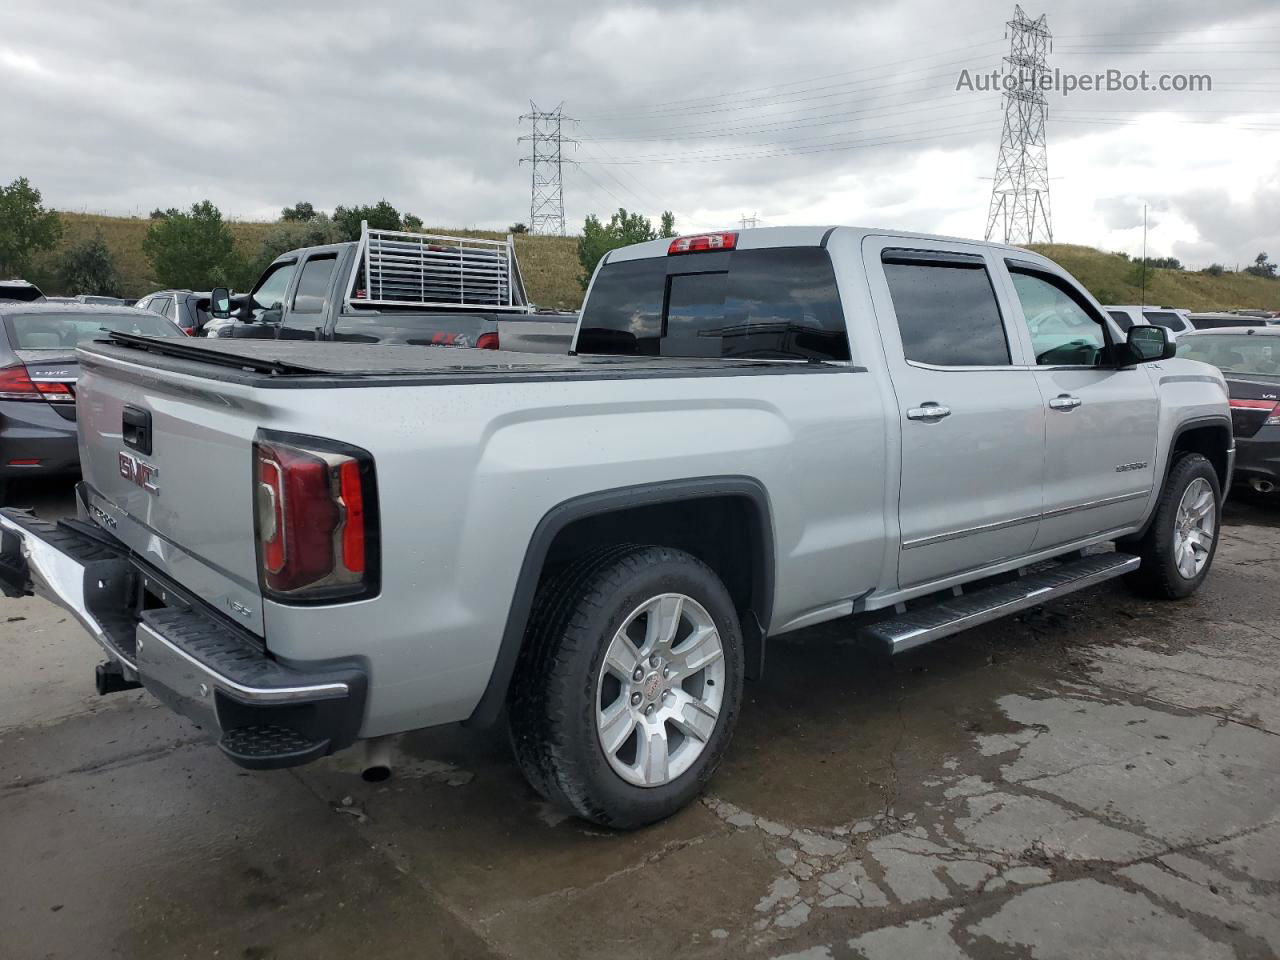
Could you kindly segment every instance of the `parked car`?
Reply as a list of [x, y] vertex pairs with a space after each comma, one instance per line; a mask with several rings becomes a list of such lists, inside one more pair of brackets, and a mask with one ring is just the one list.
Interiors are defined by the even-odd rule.
[[1210, 363], [1222, 372], [1228, 385], [1237, 453], [1235, 480], [1261, 494], [1280, 493], [1280, 327], [1265, 326], [1225, 328], [1201, 331], [1190, 334], [1177, 345], [1177, 356]]
[[[594, 272], [570, 355], [369, 347], [317, 341], [157, 340], [120, 335], [84, 346], [80, 519], [56, 527], [13, 509], [1, 511], [0, 583], [17, 595], [34, 589], [72, 609], [107, 651], [100, 690], [142, 685], [216, 737], [225, 756], [245, 768], [293, 767], [366, 739], [453, 721], [491, 722], [507, 708], [516, 760], [534, 787], [559, 806], [597, 823], [630, 829], [669, 815], [698, 794], [726, 751], [748, 679], [764, 669], [766, 638], [845, 616], [866, 641], [898, 653], [1121, 575], [1151, 597], [1184, 598], [1202, 585], [1213, 560], [1233, 452], [1225, 381], [1211, 366], [1175, 358], [1164, 327], [1134, 326], [1125, 337], [1077, 281], [1045, 257], [1012, 247], [858, 228], [785, 227], [658, 240], [609, 252]], [[289, 279], [271, 299], [322, 308], [348, 253], [333, 247], [325, 283]], [[337, 310], [342, 325], [375, 323]]]
[[11, 301], [32, 302], [45, 299], [44, 294], [37, 286], [24, 280], [15, 279], [0, 280], [0, 301]]
[[79, 469], [75, 403], [78, 372], [76, 346], [109, 330], [151, 337], [181, 336], [179, 329], [161, 318], [133, 309], [44, 302], [0, 302], [0, 503], [10, 479], [21, 476], [69, 474]]
[[512, 238], [502, 241], [373, 230], [364, 225], [360, 241], [291, 251], [273, 261], [249, 293], [232, 299], [226, 290], [215, 291], [215, 319], [207, 326], [206, 336], [223, 338], [335, 340], [352, 343], [390, 343], [538, 352], [567, 353], [577, 323], [577, 313], [537, 310], [526, 297]]
[[144, 296], [135, 302], [135, 306], [161, 315], [177, 324], [188, 336], [200, 336], [211, 319], [210, 310], [210, 293], [187, 290], [163, 290]]
[[1189, 320], [1190, 312], [1179, 308], [1124, 305], [1111, 305], [1104, 308], [1122, 329], [1126, 331], [1135, 324], [1141, 324], [1162, 326], [1170, 331], [1170, 339], [1175, 341], [1183, 333], [1193, 329]]
[[1190, 315], [1190, 321], [1193, 327], [1197, 330], [1217, 329], [1231, 327], [1245, 328], [1250, 327], [1264, 327], [1268, 325], [1267, 320], [1222, 312], [1213, 312], [1211, 313], [1194, 313]]

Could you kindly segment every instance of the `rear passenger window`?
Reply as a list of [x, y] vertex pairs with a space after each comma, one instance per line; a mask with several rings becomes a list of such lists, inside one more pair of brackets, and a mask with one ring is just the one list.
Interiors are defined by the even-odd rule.
[[602, 267], [585, 305], [576, 350], [581, 354], [601, 354], [768, 359], [850, 360], [844, 317], [829, 254], [817, 246], [697, 254], [619, 262]]
[[1123, 311], [1109, 311], [1109, 315], [1119, 326], [1121, 330], [1128, 331], [1133, 325], [1133, 320], [1127, 312]]
[[1008, 366], [1011, 362], [1009, 347], [995, 293], [982, 257], [955, 257], [908, 251], [885, 251], [882, 260], [907, 360], [938, 366]]
[[320, 313], [323, 309], [336, 263], [336, 254], [310, 258], [305, 262], [297, 286], [293, 303], [293, 313]]

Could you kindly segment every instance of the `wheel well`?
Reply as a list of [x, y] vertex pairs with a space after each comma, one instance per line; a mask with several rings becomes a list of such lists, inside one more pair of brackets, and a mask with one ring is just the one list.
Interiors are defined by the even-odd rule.
[[767, 495], [759, 482], [747, 477], [711, 477], [613, 490], [568, 501], [548, 513], [535, 530], [528, 547], [488, 685], [468, 722], [482, 725], [495, 721], [501, 712], [523, 642], [537, 588], [576, 557], [601, 547], [624, 544], [668, 546], [686, 551], [708, 565], [724, 582], [739, 614], [745, 649], [745, 676], [759, 678], [764, 656], [765, 633], [772, 613], [774, 550], [772, 525]]
[[543, 582], [575, 558], [602, 546], [630, 543], [667, 546], [690, 553], [711, 568], [724, 583], [739, 613], [745, 636], [756, 626], [747, 622], [753, 618], [760, 624], [767, 624], [771, 606], [771, 576], [766, 569], [763, 518], [749, 497], [730, 495], [677, 500], [618, 509], [577, 519], [564, 527], [551, 544], [541, 576]]
[[1231, 429], [1224, 423], [1213, 423], [1194, 427], [1184, 430], [1176, 436], [1169, 460], [1170, 470], [1179, 452], [1194, 452], [1205, 456], [1213, 466], [1219, 478], [1220, 486], [1225, 493], [1228, 483], [1228, 452], [1231, 442]]

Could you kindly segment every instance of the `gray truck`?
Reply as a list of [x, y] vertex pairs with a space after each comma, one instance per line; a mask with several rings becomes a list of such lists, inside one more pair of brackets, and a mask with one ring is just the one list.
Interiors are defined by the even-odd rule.
[[1042, 256], [1010, 247], [869, 229], [792, 227], [665, 239], [610, 252], [595, 271], [569, 356], [302, 341], [158, 340], [119, 334], [81, 347], [78, 399], [83, 468], [77, 518], [53, 524], [9, 508], [1, 512], [0, 582], [11, 595], [37, 591], [68, 608], [107, 652], [97, 680], [104, 691], [140, 684], [209, 733], [232, 762], [255, 769], [302, 764], [356, 743], [432, 725], [507, 719], [517, 761], [536, 791], [584, 819], [633, 829], [674, 813], [705, 785], [726, 751], [748, 681], [766, 668], [766, 639], [841, 617], [865, 641], [898, 653], [1121, 575], [1150, 596], [1181, 599], [1200, 587], [1212, 564], [1235, 452], [1225, 383], [1214, 367], [1174, 357], [1163, 327], [1135, 325], [1126, 335], [1067, 273]]
[[567, 353], [576, 324], [577, 313], [536, 309], [528, 299], [512, 238], [495, 240], [372, 229], [364, 222], [359, 241], [296, 249], [277, 257], [263, 272], [251, 291], [233, 298], [225, 287], [212, 290], [208, 307], [213, 319], [202, 327], [202, 335], [211, 338], [329, 340], [352, 343], [385, 343]]

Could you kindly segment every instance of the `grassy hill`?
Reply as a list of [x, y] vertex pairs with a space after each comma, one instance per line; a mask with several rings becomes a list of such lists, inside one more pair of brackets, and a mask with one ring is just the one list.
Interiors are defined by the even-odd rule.
[[[1184, 308], [1196, 311], [1244, 308], [1280, 310], [1280, 280], [1258, 277], [1241, 272], [1230, 272], [1214, 276], [1201, 272], [1158, 269], [1147, 269], [1145, 303]], [[1030, 248], [1054, 260], [1070, 272], [1104, 304], [1137, 304], [1142, 302], [1141, 265], [1116, 254], [1106, 253], [1090, 247], [1066, 244], [1042, 244]]]
[[[61, 214], [64, 230], [59, 247], [37, 257], [33, 279], [49, 294], [62, 293], [54, 276], [53, 266], [61, 250], [100, 231], [112, 252], [126, 295], [136, 297], [157, 289], [160, 285], [151, 274], [150, 265], [143, 252], [142, 244], [151, 220], [65, 212]], [[576, 238], [517, 236], [516, 241], [517, 254], [531, 301], [543, 307], [574, 309], [580, 304], [582, 292], [577, 279], [580, 269], [577, 259]], [[230, 227], [240, 251], [249, 260], [258, 255], [263, 239], [275, 225], [271, 223], [231, 222]], [[497, 239], [505, 237], [502, 233], [427, 227], [424, 231]]]
[[[1280, 310], [1280, 282], [1241, 273], [1225, 273], [1217, 277], [1193, 271], [1148, 270], [1146, 302], [1195, 310], [1253, 308]], [[582, 303], [575, 238], [518, 236], [516, 248], [530, 298], [540, 306], [574, 310]], [[100, 230], [112, 251], [128, 295], [137, 297], [159, 287], [141, 248], [150, 220], [63, 212], [64, 234], [60, 249]], [[1139, 266], [1119, 255], [1068, 243], [1032, 247], [1067, 268], [1104, 303], [1138, 304], [1142, 297]], [[263, 239], [274, 225], [270, 223], [231, 222], [231, 228], [242, 253], [251, 259], [257, 256]], [[51, 270], [59, 249], [38, 257], [35, 279], [51, 293], [60, 292]], [[504, 234], [482, 231], [462, 231], [440, 226], [426, 231], [500, 239]]]

